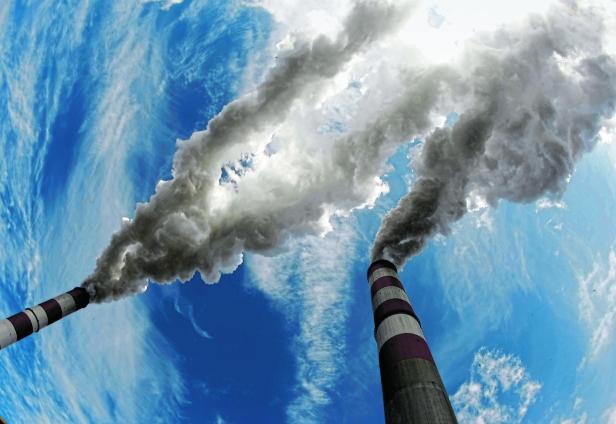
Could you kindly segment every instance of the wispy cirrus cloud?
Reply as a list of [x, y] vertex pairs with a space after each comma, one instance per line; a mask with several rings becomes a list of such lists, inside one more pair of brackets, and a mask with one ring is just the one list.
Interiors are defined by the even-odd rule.
[[351, 276], [355, 245], [355, 233], [353, 223], [344, 222], [336, 225], [333, 231], [323, 238], [314, 236], [291, 242], [287, 253], [271, 258], [260, 256], [251, 256], [248, 262], [254, 280], [253, 284], [271, 298], [275, 305], [284, 311], [290, 321], [299, 326], [299, 332], [292, 340], [292, 349], [296, 359], [296, 383], [293, 388], [294, 398], [287, 408], [287, 420], [292, 423], [314, 423], [327, 422], [325, 408], [331, 404], [337, 382], [343, 371], [346, 351], [345, 332], [347, 327], [353, 280]]
[[582, 366], [588, 362], [597, 359], [602, 352], [613, 342], [616, 325], [616, 250], [612, 248], [606, 261], [600, 260], [595, 261], [591, 271], [586, 275], [578, 278], [579, 313], [581, 321], [586, 325], [590, 333], [589, 351], [582, 361]]
[[160, 3], [160, 8], [163, 10], [168, 10], [172, 8], [173, 6], [178, 5], [183, 3], [183, 0], [141, 0], [143, 4], [150, 3]]
[[196, 334], [203, 338], [212, 339], [212, 337], [207, 330], [205, 330], [194, 315], [194, 305], [182, 298], [180, 291], [182, 289], [177, 286], [168, 287], [169, 296], [173, 303], [174, 310], [179, 314], [189, 321], [189, 322]]
[[[127, 160], [131, 149], [144, 147], [141, 139], [147, 132], [135, 115], [157, 109], [157, 99], [136, 103], [135, 98], [146, 98], [159, 84], [161, 73], [152, 44], [143, 42], [144, 35], [153, 30], [156, 19], [120, 2], [100, 10], [89, 1], [82, 2], [68, 13], [52, 1], [41, 1], [31, 8], [20, 10], [9, 2], [0, 9], [0, 89], [7, 90], [0, 103], [0, 114], [5, 124], [0, 131], [0, 138], [19, 142], [3, 144], [2, 155], [0, 193], [10, 193], [10, 198], [2, 196], [1, 209], [10, 213], [10, 219], [0, 219], [0, 253], [9, 250], [12, 254], [0, 255], [0, 304], [6, 313], [37, 302], [71, 288], [89, 271], [92, 262], [111, 231], [119, 225], [119, 217], [130, 212], [134, 201]], [[147, 307], [139, 299], [99, 308], [91, 306], [0, 354], [0, 414], [11, 422], [57, 423], [62, 422], [176, 422], [185, 397], [184, 383], [173, 362], [173, 354], [149, 319]], [[75, 135], [58, 137], [54, 132], [58, 125], [65, 126], [69, 103], [83, 110], [86, 126]], [[64, 168], [65, 185], [53, 178], [45, 179], [46, 165]], [[62, 155], [68, 156], [72, 148], [83, 159], [74, 164], [63, 156], [60, 167], [58, 157], [50, 153], [57, 145]], [[73, 93], [87, 91], [87, 97], [70, 97]], [[52, 189], [48, 199], [38, 195]], [[144, 64], [150, 65], [147, 73], [142, 72]], [[92, 51], [87, 48], [90, 42], [97, 47]], [[123, 33], [116, 28], [133, 29]], [[94, 78], [85, 70], [90, 66]], [[94, 184], [99, 192], [93, 195]]]

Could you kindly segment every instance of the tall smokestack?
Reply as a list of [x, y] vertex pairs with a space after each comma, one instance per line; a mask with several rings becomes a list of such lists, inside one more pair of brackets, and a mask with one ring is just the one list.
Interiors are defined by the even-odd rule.
[[457, 423], [450, 401], [422, 331], [420, 322], [412, 307], [398, 275], [396, 266], [387, 260], [379, 259], [370, 265], [367, 274], [371, 292], [375, 326], [375, 336], [378, 347], [386, 424], [418, 424], [422, 423], [441, 424]]
[[74, 312], [87, 306], [90, 300], [88, 292], [84, 288], [78, 287], [51, 299], [46, 301], [38, 305], [18, 313], [6, 319], [0, 321], [0, 350], [53, 323]]

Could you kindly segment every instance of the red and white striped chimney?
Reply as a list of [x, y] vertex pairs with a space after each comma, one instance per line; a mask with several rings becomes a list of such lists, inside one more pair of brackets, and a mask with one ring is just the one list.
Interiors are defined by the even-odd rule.
[[0, 321], [0, 350], [53, 323], [74, 312], [87, 306], [90, 299], [88, 292], [83, 288], [77, 287], [52, 299], [46, 301], [36, 306], [29, 308], [10, 317]]
[[413, 309], [398, 275], [396, 265], [383, 259], [372, 262], [367, 273], [371, 292], [375, 326], [375, 336], [379, 352], [379, 358], [386, 424], [448, 424], [457, 422], [446, 391], [423, 333], [419, 319]]

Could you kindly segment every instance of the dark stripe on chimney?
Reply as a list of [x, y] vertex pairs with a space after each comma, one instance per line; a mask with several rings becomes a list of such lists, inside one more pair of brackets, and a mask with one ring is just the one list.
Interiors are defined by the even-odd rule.
[[384, 302], [380, 305], [377, 308], [374, 312], [375, 333], [382, 321], [388, 317], [397, 314], [406, 314], [411, 316], [419, 322], [419, 320], [412, 307], [408, 302], [402, 299], [391, 299]]
[[88, 305], [90, 300], [90, 297], [86, 289], [80, 287], [76, 287], [68, 292], [67, 293], [72, 296], [75, 302], [76, 306], [76, 310], [82, 309]]
[[430, 350], [425, 340], [420, 336], [410, 333], [404, 333], [393, 337], [384, 343], [379, 353], [379, 360], [381, 364], [394, 364], [404, 359], [417, 358], [421, 358], [434, 363]]
[[25, 312], [20, 312], [8, 318], [15, 330], [18, 341], [19, 340], [33, 333], [33, 328], [32, 323], [30, 319]]
[[389, 261], [383, 259], [375, 261], [371, 264], [367, 272], [367, 276], [369, 280], [372, 273], [377, 269], [385, 267], [388, 268], [392, 269], [397, 272], [397, 269], [395, 265]]
[[47, 315], [48, 319], [48, 325], [53, 323], [61, 319], [63, 315], [62, 314], [62, 310], [60, 305], [55, 299], [51, 299], [44, 302], [39, 305], [44, 310]]

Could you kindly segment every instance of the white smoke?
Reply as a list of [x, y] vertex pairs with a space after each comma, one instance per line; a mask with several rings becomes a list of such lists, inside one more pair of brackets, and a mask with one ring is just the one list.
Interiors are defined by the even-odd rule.
[[[181, 143], [174, 159], [173, 180], [160, 182], [149, 203], [139, 205], [134, 220], [127, 222], [98, 260], [96, 270], [84, 284], [95, 301], [105, 301], [144, 290], [148, 278], [160, 282], [189, 279], [197, 269], [207, 281], [217, 281], [222, 272], [231, 272], [241, 263], [243, 251], [275, 254], [290, 236], [328, 231], [329, 217], [372, 204], [386, 188], [379, 178], [386, 170], [386, 161], [401, 144], [420, 136], [426, 141], [415, 167], [417, 178], [411, 192], [386, 218], [374, 246], [373, 257], [388, 257], [399, 264], [421, 249], [431, 235], [444, 232], [465, 213], [469, 195], [495, 205], [499, 199], [527, 202], [548, 193], [560, 195], [580, 155], [592, 148], [603, 119], [613, 114], [616, 70], [613, 60], [604, 53], [602, 20], [597, 12], [562, 2], [544, 17], [536, 16], [489, 34], [481, 34], [466, 46], [459, 60], [439, 65], [425, 63], [421, 48], [409, 48], [409, 44], [421, 45], [421, 38], [385, 43], [380, 39], [396, 30], [409, 14], [410, 3], [372, 1], [355, 3], [334, 40], [323, 36], [308, 42], [297, 42], [279, 57], [256, 91], [230, 104], [201, 132]], [[453, 128], [435, 128], [451, 110], [461, 114]]]

